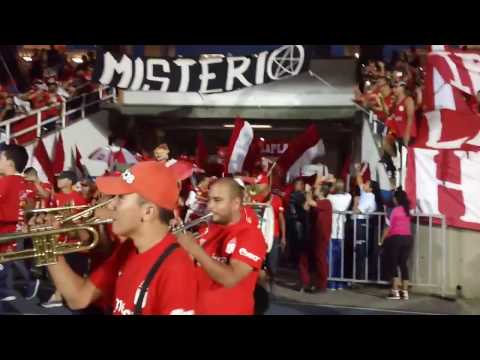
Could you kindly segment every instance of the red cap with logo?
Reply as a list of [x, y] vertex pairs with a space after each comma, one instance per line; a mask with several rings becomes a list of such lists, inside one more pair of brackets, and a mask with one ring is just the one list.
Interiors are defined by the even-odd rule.
[[176, 179], [172, 171], [161, 163], [156, 161], [144, 161], [136, 164], [128, 170], [124, 171], [120, 177], [114, 176], [104, 176], [97, 178], [96, 183], [100, 192], [109, 195], [121, 195], [125, 194], [136, 193], [160, 207], [170, 210], [175, 210], [178, 201], [179, 191]]

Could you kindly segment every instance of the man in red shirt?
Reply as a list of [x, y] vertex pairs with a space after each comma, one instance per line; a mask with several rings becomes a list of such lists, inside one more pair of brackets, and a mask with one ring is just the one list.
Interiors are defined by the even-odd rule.
[[[193, 314], [196, 305], [197, 283], [193, 261], [183, 249], [174, 247], [176, 243], [175, 236], [169, 233], [169, 223], [178, 200], [179, 192], [173, 172], [157, 161], [147, 161], [138, 163], [118, 177], [97, 177], [97, 186], [102, 193], [116, 196], [110, 206], [113, 211], [113, 232], [120, 237], [121, 244], [107, 260], [96, 268], [89, 278], [84, 278], [73, 272], [62, 256], [57, 264], [49, 265], [48, 269], [57, 288], [71, 309], [82, 309], [93, 303], [101, 301], [112, 306], [114, 315], [127, 315], [138, 313], [145, 315], [160, 315]], [[146, 292], [141, 291], [148, 274], [161, 255], [168, 249], [173, 250], [154, 274]], [[145, 295], [140, 302], [141, 293]]]
[[25, 169], [24, 174], [25, 180], [29, 181], [33, 186], [34, 191], [35, 189], [35, 200], [39, 202], [36, 206], [36, 208], [46, 208], [51, 206], [51, 199], [53, 192], [53, 188], [51, 184], [47, 182], [41, 182], [38, 176], [37, 170], [32, 167], [28, 167], [30, 168]]
[[[24, 223], [24, 209], [31, 206], [27, 183], [21, 174], [25, 167], [28, 161], [28, 154], [24, 147], [16, 144], [6, 145], [0, 154], [0, 174], [4, 176], [0, 176], [0, 234], [11, 233], [19, 231]], [[38, 280], [33, 282], [23, 262], [19, 261], [17, 262], [0, 264], [0, 301], [14, 301], [16, 297], [13, 291], [12, 276], [13, 265], [20, 271], [27, 282], [29, 288], [26, 296], [29, 300], [37, 294], [39, 284]], [[0, 252], [8, 252], [23, 248], [23, 242], [20, 242], [7, 244], [0, 244]]]
[[208, 208], [213, 214], [212, 222], [206, 234], [197, 242], [191, 233], [185, 233], [177, 236], [177, 241], [196, 261], [199, 267], [199, 295], [197, 305], [197, 314], [212, 315], [254, 315], [254, 292], [259, 275], [266, 253], [266, 245], [261, 231], [256, 227], [242, 220], [242, 210], [243, 190], [233, 178], [223, 178], [216, 181], [211, 187], [209, 193]]

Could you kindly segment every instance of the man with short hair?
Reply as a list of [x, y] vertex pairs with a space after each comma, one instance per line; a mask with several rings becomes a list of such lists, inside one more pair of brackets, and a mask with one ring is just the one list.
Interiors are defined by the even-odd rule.
[[[19, 231], [24, 223], [24, 210], [32, 200], [28, 192], [29, 188], [26, 180], [21, 175], [28, 161], [28, 154], [26, 150], [23, 146], [15, 144], [5, 145], [0, 154], [0, 174], [4, 176], [0, 176], [0, 233], [3, 234]], [[15, 265], [27, 281], [27, 299], [34, 298], [38, 290], [39, 280], [32, 282], [29, 273], [21, 262], [8, 263], [0, 264], [0, 301], [14, 301], [16, 298], [13, 288], [12, 270]], [[13, 242], [8, 244], [0, 244], [0, 252], [9, 252], [17, 250], [17, 243]], [[23, 243], [19, 245], [22, 247]]]
[[[82, 309], [100, 300], [112, 306], [114, 315], [129, 315], [133, 314], [158, 315], [193, 314], [196, 303], [197, 283], [193, 261], [183, 249], [177, 248], [175, 236], [169, 232], [169, 222], [172, 217], [179, 195], [176, 179], [170, 169], [155, 161], [147, 161], [138, 163], [118, 177], [97, 177], [97, 185], [101, 193], [116, 196], [110, 206], [113, 211], [113, 232], [120, 237], [121, 243], [112, 255], [93, 272], [88, 279], [75, 274], [61, 255], [57, 264], [49, 265], [48, 269], [57, 288], [72, 309]], [[154, 265], [167, 250], [171, 251], [154, 273], [148, 288], [141, 290]]]
[[257, 227], [242, 220], [242, 210], [243, 190], [233, 178], [223, 178], [216, 181], [210, 188], [209, 192], [208, 209], [213, 215], [212, 220], [213, 224], [209, 224], [208, 231], [201, 236], [198, 243], [191, 233], [177, 235], [177, 241], [196, 261], [199, 267], [199, 294], [197, 306], [197, 313], [203, 315], [253, 315], [255, 306], [254, 297], [254, 292], [261, 268], [266, 255], [266, 245], [263, 235]]

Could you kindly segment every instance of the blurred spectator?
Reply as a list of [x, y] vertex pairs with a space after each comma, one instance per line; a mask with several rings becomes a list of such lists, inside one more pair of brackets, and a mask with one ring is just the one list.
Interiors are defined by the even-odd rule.
[[306, 213], [303, 207], [306, 201], [305, 192], [305, 182], [301, 179], [296, 179], [293, 183], [293, 191], [289, 196], [286, 214], [287, 232], [287, 244], [290, 260], [296, 268], [297, 267], [300, 251], [305, 248], [308, 240], [306, 237], [306, 226], [307, 224]]
[[[331, 239], [328, 253], [331, 254], [329, 259], [331, 270], [332, 268], [331, 276], [335, 278], [340, 278], [342, 275], [341, 271], [342, 263], [342, 245], [344, 248], [345, 228], [346, 216], [335, 212], [342, 212], [347, 211], [350, 206], [352, 199], [351, 194], [345, 192], [345, 182], [339, 178], [334, 184], [330, 194], [326, 197], [331, 201], [333, 211], [332, 220], [332, 228]], [[328, 284], [328, 288], [332, 290], [340, 290], [344, 288], [344, 283], [339, 281], [330, 281]]]

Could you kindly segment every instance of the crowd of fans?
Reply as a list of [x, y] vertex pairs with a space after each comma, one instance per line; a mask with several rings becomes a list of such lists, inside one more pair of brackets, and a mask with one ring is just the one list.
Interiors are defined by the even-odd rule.
[[421, 57], [413, 46], [409, 52], [394, 53], [391, 60], [388, 64], [382, 61], [369, 60], [367, 64], [362, 65], [362, 78], [360, 84], [354, 90], [354, 101], [366, 109], [373, 111], [378, 122], [377, 131], [379, 135], [383, 135], [383, 156], [382, 160], [386, 165], [387, 170], [393, 179], [396, 169], [391, 159], [397, 156], [402, 145], [409, 146], [417, 135], [417, 122], [421, 117], [423, 103], [422, 96], [424, 85], [424, 70]]
[[[36, 118], [27, 116], [33, 111], [47, 106], [52, 107], [41, 114], [43, 121], [59, 115], [61, 110], [61, 104], [72, 98], [85, 94], [89, 94], [99, 87], [92, 81], [93, 70], [95, 62], [95, 52], [89, 52], [81, 57], [82, 61], [78, 63], [70, 59], [68, 54], [51, 46], [50, 50], [42, 49], [35, 49], [31, 57], [31, 61], [20, 60], [24, 69], [28, 72], [30, 87], [26, 92], [20, 93], [13, 80], [6, 84], [0, 84], [0, 122], [25, 114], [25, 119], [14, 125], [12, 132], [18, 131], [35, 123]], [[31, 133], [17, 139], [17, 143], [25, 143], [32, 140]], [[46, 130], [54, 128], [56, 124], [51, 124]]]

